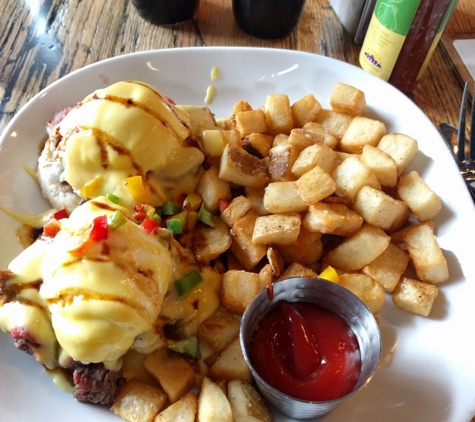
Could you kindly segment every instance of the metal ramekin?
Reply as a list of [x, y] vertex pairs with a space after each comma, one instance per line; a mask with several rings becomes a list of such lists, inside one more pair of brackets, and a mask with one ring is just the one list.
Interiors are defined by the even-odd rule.
[[[379, 328], [373, 315], [363, 302], [347, 289], [328, 280], [316, 278], [295, 277], [276, 282], [273, 287], [274, 299], [270, 301], [268, 293], [265, 288], [256, 296], [247, 308], [241, 320], [240, 340], [245, 360], [249, 366], [259, 389], [268, 402], [287, 416], [298, 419], [309, 419], [324, 415], [339, 405], [369, 382], [377, 368], [381, 353], [381, 340]], [[307, 401], [291, 397], [277, 390], [262, 379], [251, 364], [248, 354], [251, 337], [260, 319], [280, 301], [295, 302], [309, 302], [329, 310], [342, 317], [354, 332], [358, 340], [361, 356], [361, 372], [358, 380], [352, 392], [341, 398], [329, 401]]]

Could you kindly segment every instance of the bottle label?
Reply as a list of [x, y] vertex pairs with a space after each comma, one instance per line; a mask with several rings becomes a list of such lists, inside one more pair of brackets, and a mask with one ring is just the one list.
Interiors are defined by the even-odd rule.
[[359, 62], [362, 68], [386, 81], [388, 80], [390, 76], [400, 52], [421, 0], [378, 0], [375, 7], [371, 21], [360, 52]]

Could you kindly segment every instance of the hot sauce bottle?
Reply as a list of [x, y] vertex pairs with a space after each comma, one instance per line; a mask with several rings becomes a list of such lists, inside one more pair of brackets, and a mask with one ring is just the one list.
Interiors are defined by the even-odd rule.
[[412, 92], [426, 68], [458, 0], [378, 0], [375, 6], [372, 18], [361, 49], [359, 59], [361, 67], [365, 70], [387, 81], [406, 94]]

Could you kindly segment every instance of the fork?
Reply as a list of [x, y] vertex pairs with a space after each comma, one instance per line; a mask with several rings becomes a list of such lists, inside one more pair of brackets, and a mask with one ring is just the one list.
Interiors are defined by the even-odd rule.
[[464, 85], [460, 109], [457, 136], [457, 142], [452, 151], [455, 159], [459, 167], [460, 171], [474, 202], [475, 202], [475, 90], [472, 96], [471, 116], [469, 134], [468, 140], [466, 137], [466, 122], [469, 84], [467, 81]]

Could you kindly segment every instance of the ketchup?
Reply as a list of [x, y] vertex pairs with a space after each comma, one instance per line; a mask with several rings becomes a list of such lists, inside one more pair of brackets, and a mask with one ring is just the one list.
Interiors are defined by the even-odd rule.
[[350, 393], [356, 384], [361, 370], [360, 352], [356, 336], [343, 319], [334, 313], [317, 305], [306, 302], [291, 303], [281, 302], [260, 320], [251, 340], [249, 353], [251, 364], [260, 376], [270, 385], [283, 393], [298, 399], [312, 401], [327, 401], [340, 398]]

